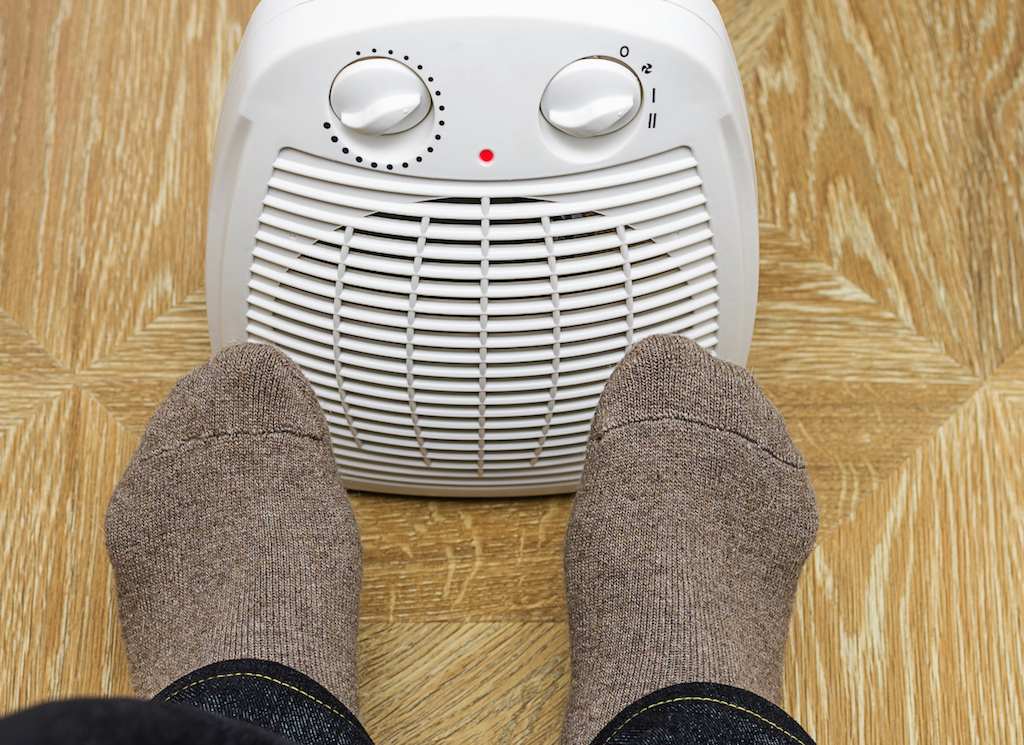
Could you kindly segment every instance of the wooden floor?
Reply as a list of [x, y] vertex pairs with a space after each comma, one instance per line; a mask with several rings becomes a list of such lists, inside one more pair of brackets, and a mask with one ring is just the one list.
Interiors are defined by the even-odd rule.
[[[785, 705], [820, 742], [1024, 743], [1024, 215], [1024, 5], [1013, 0], [723, 0], [720, 5], [736, 46], [749, 104], [759, 176], [762, 248], [761, 293], [750, 365], [787, 419], [819, 490], [823, 530], [800, 587], [787, 658]], [[101, 527], [106, 501], [149, 416], [177, 377], [208, 356], [203, 283], [205, 205], [215, 125], [229, 66], [254, 0], [3, 0], [0, 17], [0, 711], [58, 697], [129, 692]], [[568, 651], [559, 557], [570, 497], [492, 501], [353, 496], [365, 543], [361, 670], [364, 720], [379, 744], [555, 743], [568, 680]]]

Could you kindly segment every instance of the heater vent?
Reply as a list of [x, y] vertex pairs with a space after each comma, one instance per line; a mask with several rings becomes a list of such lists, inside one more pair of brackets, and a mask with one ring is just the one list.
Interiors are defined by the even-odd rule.
[[342, 477], [402, 493], [486, 493], [573, 490], [580, 475], [590, 422], [607, 375], [634, 343], [653, 333], [682, 333], [715, 352], [718, 308], [715, 247], [696, 161], [684, 147], [639, 162], [564, 177], [498, 182], [431, 180], [356, 168], [292, 150], [283, 150], [274, 165], [255, 239], [247, 305], [248, 337], [280, 346], [305, 370], [327, 414]]

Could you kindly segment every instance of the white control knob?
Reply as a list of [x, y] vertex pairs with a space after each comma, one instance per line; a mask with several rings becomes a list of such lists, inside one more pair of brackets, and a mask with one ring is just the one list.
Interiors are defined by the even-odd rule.
[[624, 64], [605, 58], [589, 58], [574, 61], [557, 73], [547, 86], [541, 100], [541, 111], [547, 121], [559, 130], [576, 137], [592, 137], [613, 132], [623, 127], [631, 121], [639, 110], [642, 98], [640, 82], [634, 72]]
[[344, 126], [361, 134], [373, 136], [398, 133], [412, 128], [425, 118], [431, 107], [431, 98], [428, 90], [418, 75], [404, 64], [387, 58], [368, 58], [351, 63], [337, 75], [331, 87], [330, 100], [332, 108]]

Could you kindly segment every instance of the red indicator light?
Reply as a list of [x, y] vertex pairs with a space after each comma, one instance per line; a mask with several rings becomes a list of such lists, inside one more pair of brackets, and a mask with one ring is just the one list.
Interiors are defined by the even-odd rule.
[[486, 163], [490, 163], [494, 158], [494, 153], [489, 149], [484, 149], [479, 153], [479, 157], [482, 162]]

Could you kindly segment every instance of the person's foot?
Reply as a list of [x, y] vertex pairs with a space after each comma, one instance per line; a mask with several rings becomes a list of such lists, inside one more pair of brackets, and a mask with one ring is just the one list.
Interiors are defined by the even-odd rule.
[[357, 714], [356, 637], [361, 575], [361, 548], [354, 514], [338, 475], [326, 421], [308, 381], [286, 356], [270, 346], [249, 344], [230, 347], [180, 381], [154, 415], [111, 500], [106, 517], [107, 548], [115, 573], [121, 625], [135, 692], [149, 698], [180, 677], [216, 661], [253, 658], [288, 665], [323, 685], [351, 711]]
[[615, 715], [642, 696], [678, 683], [717, 682], [745, 689], [778, 704], [780, 697], [784, 650], [797, 581], [817, 534], [817, 503], [800, 454], [792, 442], [781, 417], [746, 370], [713, 357], [682, 336], [655, 336], [644, 341], [626, 356], [605, 387], [591, 430], [586, 463], [567, 531], [564, 562], [572, 658], [572, 680], [562, 745], [587, 745]]

